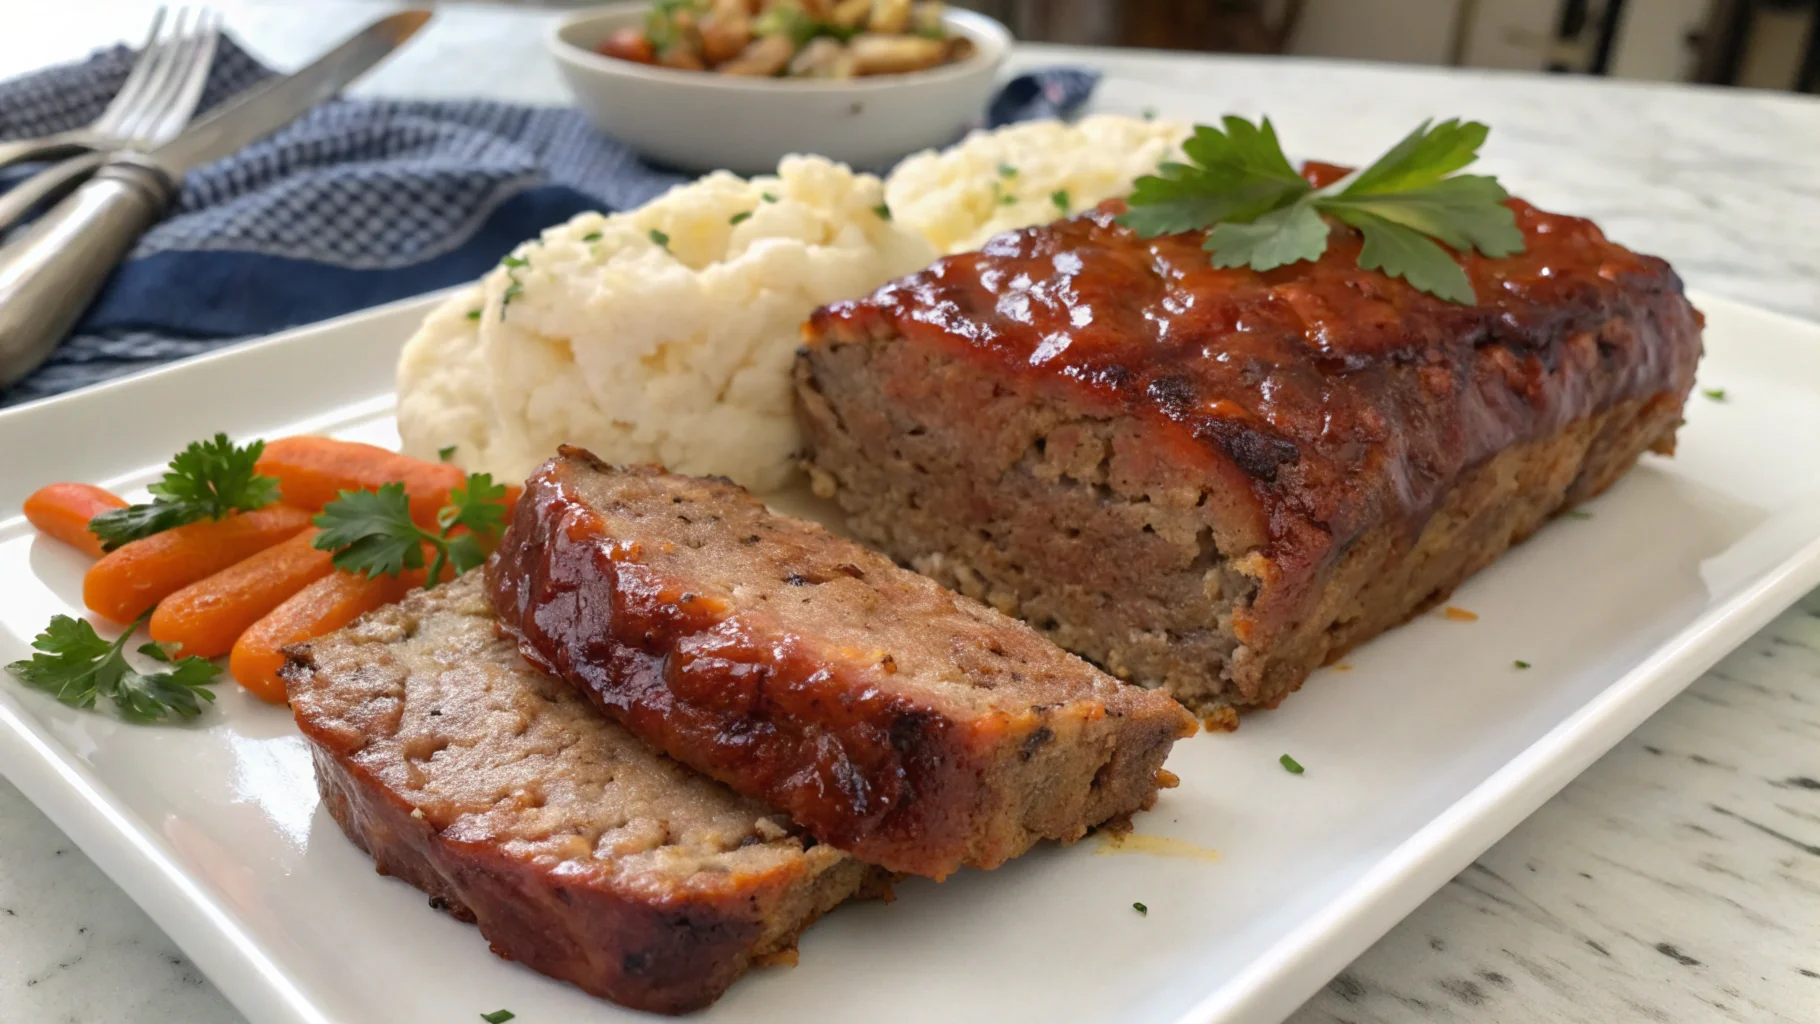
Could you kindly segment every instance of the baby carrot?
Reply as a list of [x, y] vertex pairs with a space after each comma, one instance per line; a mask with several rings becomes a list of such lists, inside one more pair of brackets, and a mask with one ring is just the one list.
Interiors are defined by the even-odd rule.
[[333, 571], [332, 553], [314, 548], [313, 541], [318, 531], [312, 527], [161, 599], [149, 622], [149, 633], [154, 641], [180, 644], [182, 654], [211, 658], [228, 654], [241, 634], [294, 594]]
[[256, 468], [259, 473], [279, 479], [284, 502], [317, 511], [345, 490], [374, 490], [387, 483], [402, 482], [410, 501], [412, 519], [425, 528], [432, 527], [452, 488], [464, 483], [466, 475], [457, 466], [421, 460], [371, 445], [317, 436], [297, 436], [268, 441]]
[[103, 555], [100, 539], [88, 529], [89, 520], [104, 512], [124, 507], [128, 504], [125, 500], [102, 488], [82, 483], [53, 483], [40, 488], [23, 502], [23, 512], [29, 522], [41, 532], [97, 558]]
[[93, 611], [119, 623], [130, 623], [165, 597], [303, 531], [309, 526], [310, 512], [289, 505], [275, 504], [255, 511], [187, 524], [130, 542], [105, 555], [90, 568], [84, 580], [84, 603]]
[[243, 632], [232, 648], [228, 668], [239, 683], [260, 699], [274, 703], [285, 701], [286, 689], [278, 673], [286, 661], [282, 647], [327, 635], [369, 611], [402, 598], [409, 591], [423, 584], [423, 570], [408, 571], [397, 577], [381, 576], [372, 578], [337, 570], [298, 591]]

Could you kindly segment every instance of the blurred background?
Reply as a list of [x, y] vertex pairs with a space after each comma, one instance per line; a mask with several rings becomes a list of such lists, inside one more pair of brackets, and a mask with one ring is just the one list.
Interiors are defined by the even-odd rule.
[[1820, 3], [1815, 0], [965, 0], [957, 4], [993, 14], [1024, 40], [1232, 52], [1271, 53], [1596, 75], [1645, 80], [1694, 82], [1820, 93]]
[[[1278, 54], [1595, 75], [1642, 80], [1689, 82], [1820, 93], [1820, 0], [950, 0], [952, 5], [982, 11], [1004, 22], [1024, 41], [1262, 54]], [[594, 0], [502, 0], [532, 6], [588, 7]]]

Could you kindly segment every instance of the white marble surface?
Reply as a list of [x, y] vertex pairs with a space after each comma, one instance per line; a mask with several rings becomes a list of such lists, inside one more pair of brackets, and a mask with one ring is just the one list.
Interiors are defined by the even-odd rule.
[[[1297, 1012], [1292, 1024], [1376, 1024], [1380, 1022], [1820, 1022], [1820, 592], [1756, 635], [1413, 914]], [[1820, 321], [1820, 101], [1790, 96], [1318, 62], [1268, 62], [1094, 54], [1110, 73], [1099, 107], [1185, 117], [1268, 112], [1297, 154], [1366, 159], [1423, 116], [1465, 114], [1494, 126], [1485, 163], [1521, 194], [1545, 206], [1596, 217], [1616, 239], [1669, 258], [1693, 286]], [[163, 934], [12, 787], [0, 781], [0, 1020], [211, 1024], [241, 1019]], [[425, 35], [360, 86], [366, 93], [483, 96], [558, 103], [561, 87], [540, 51], [546, 15], [447, 5]], [[0, 40], [0, 75], [9, 75], [139, 31], [152, 4], [143, 0], [91, 0], [10, 10]], [[346, 31], [376, 6], [353, 0], [291, 2], [216, 2], [248, 44], [281, 65], [300, 61]], [[1019, 58], [1040, 63], [1060, 56], [1039, 48]]]

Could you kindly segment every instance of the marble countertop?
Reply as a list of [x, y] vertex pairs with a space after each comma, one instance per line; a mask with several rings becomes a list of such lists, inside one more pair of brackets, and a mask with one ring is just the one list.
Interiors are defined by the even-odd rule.
[[[1786, 1021], [1820, 1021], [1820, 591], [1755, 635], [1422, 906], [1302, 1007], [1291, 1024]], [[1092, 52], [1108, 75], [1097, 108], [1187, 118], [1269, 112], [1295, 155], [1365, 160], [1425, 116], [1461, 114], [1493, 125], [1483, 165], [1538, 205], [1596, 218], [1615, 239], [1670, 259], [1692, 287], [1820, 321], [1820, 100], [1777, 94], [1316, 61], [1271, 61]], [[11, 786], [0, 780], [0, 1018], [22, 1021], [231, 1023], [242, 1019], [141, 911]], [[562, 102], [562, 88], [541, 50], [548, 13], [446, 4], [425, 34], [357, 87], [369, 95], [475, 95], [529, 102]], [[0, 41], [0, 77], [136, 34], [149, 17], [151, 0], [89, 0], [12, 12]], [[279, 65], [294, 65], [327, 46], [377, 7], [359, 0], [214, 2], [247, 45]], [[1062, 52], [1032, 46], [1017, 61], [1055, 62]]]

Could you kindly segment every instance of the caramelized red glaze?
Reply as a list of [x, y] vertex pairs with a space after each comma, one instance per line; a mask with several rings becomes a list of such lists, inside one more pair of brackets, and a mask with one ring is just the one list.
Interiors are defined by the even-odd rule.
[[[1317, 565], [1374, 522], [1404, 520], [1414, 532], [1462, 470], [1513, 444], [1546, 435], [1624, 399], [1660, 394], [1686, 397], [1700, 352], [1700, 314], [1685, 300], [1680, 280], [1664, 261], [1614, 245], [1588, 220], [1544, 212], [1515, 198], [1510, 201], [1526, 251], [1503, 259], [1457, 254], [1478, 295], [1477, 305], [1455, 305], [1358, 265], [1358, 232], [1336, 224], [1323, 257], [1266, 272], [1212, 267], [1200, 231], [1145, 240], [1114, 222], [1124, 205], [1116, 199], [1071, 220], [999, 235], [977, 252], [949, 256], [864, 298], [818, 310], [805, 332], [813, 340], [838, 325], [968, 354], [987, 372], [1060, 393], [1086, 409], [1138, 418], [1185, 468], [1219, 459], [1242, 470], [1268, 522], [1268, 554], [1288, 576]], [[1304, 171], [1317, 185], [1336, 180], [1346, 169], [1312, 164]]]
[[[610, 537], [601, 518], [564, 482], [561, 462], [552, 462], [528, 481], [510, 532], [487, 567], [491, 594], [503, 628], [516, 637], [526, 658], [553, 675], [570, 680], [603, 710], [660, 749], [685, 757], [699, 769], [785, 810], [822, 840], [848, 850], [889, 832], [892, 842], [915, 843], [891, 817], [919, 787], [927, 791], [920, 812], [942, 807], [940, 767], [932, 732], [945, 731], [946, 722], [921, 716], [849, 676], [854, 667], [812, 661], [799, 636], [757, 638], [713, 599], [694, 594], [641, 563], [639, 545]], [[948, 821], [928, 820], [930, 845], [946, 845]], [[928, 871], [920, 853], [907, 861], [899, 853], [894, 868]], [[793, 723], [805, 712], [824, 723], [825, 729], [803, 729]]]
[[[664, 478], [655, 469], [612, 470], [581, 450], [568, 447], [528, 480], [511, 525], [486, 569], [492, 606], [528, 661], [573, 685], [634, 734], [699, 771], [787, 813], [820, 840], [890, 870], [941, 878], [965, 864], [991, 868], [1022, 851], [1002, 817], [1013, 812], [1001, 775], [1004, 761], [1078, 731], [1082, 720], [1120, 719], [1105, 742], [1127, 755], [1096, 787], [1111, 799], [1136, 785], [1129, 803], [1106, 813], [1128, 813], [1155, 792], [1151, 769], [1192, 723], [1173, 703], [1145, 691], [1121, 686], [1051, 647], [1020, 624], [1001, 619], [952, 636], [954, 670], [964, 673], [974, 651], [998, 647], [1000, 656], [1037, 649], [1045, 658], [1022, 683], [1043, 698], [1033, 706], [1011, 687], [995, 690], [1004, 706], [968, 707], [908, 686], [874, 657], [783, 628], [778, 617], [702, 578], [683, 578], [656, 548], [677, 548], [659, 532], [637, 539], [615, 534], [576, 477], [589, 472]], [[891, 564], [887, 559], [816, 529], [819, 556], [857, 579], [899, 574], [951, 609], [954, 595]], [[710, 505], [702, 510], [729, 536], [760, 528]], [[813, 585], [816, 567], [793, 561], [774, 570]], [[891, 611], [906, 616], [937, 614], [907, 597]], [[736, 499], [767, 515], [760, 504], [740, 490]], [[738, 491], [731, 484], [691, 481], [705, 488]], [[1072, 795], [1057, 781], [1054, 801]], [[877, 642], [890, 643], [890, 630], [881, 627]], [[1093, 765], [1103, 759], [1095, 740]]]

